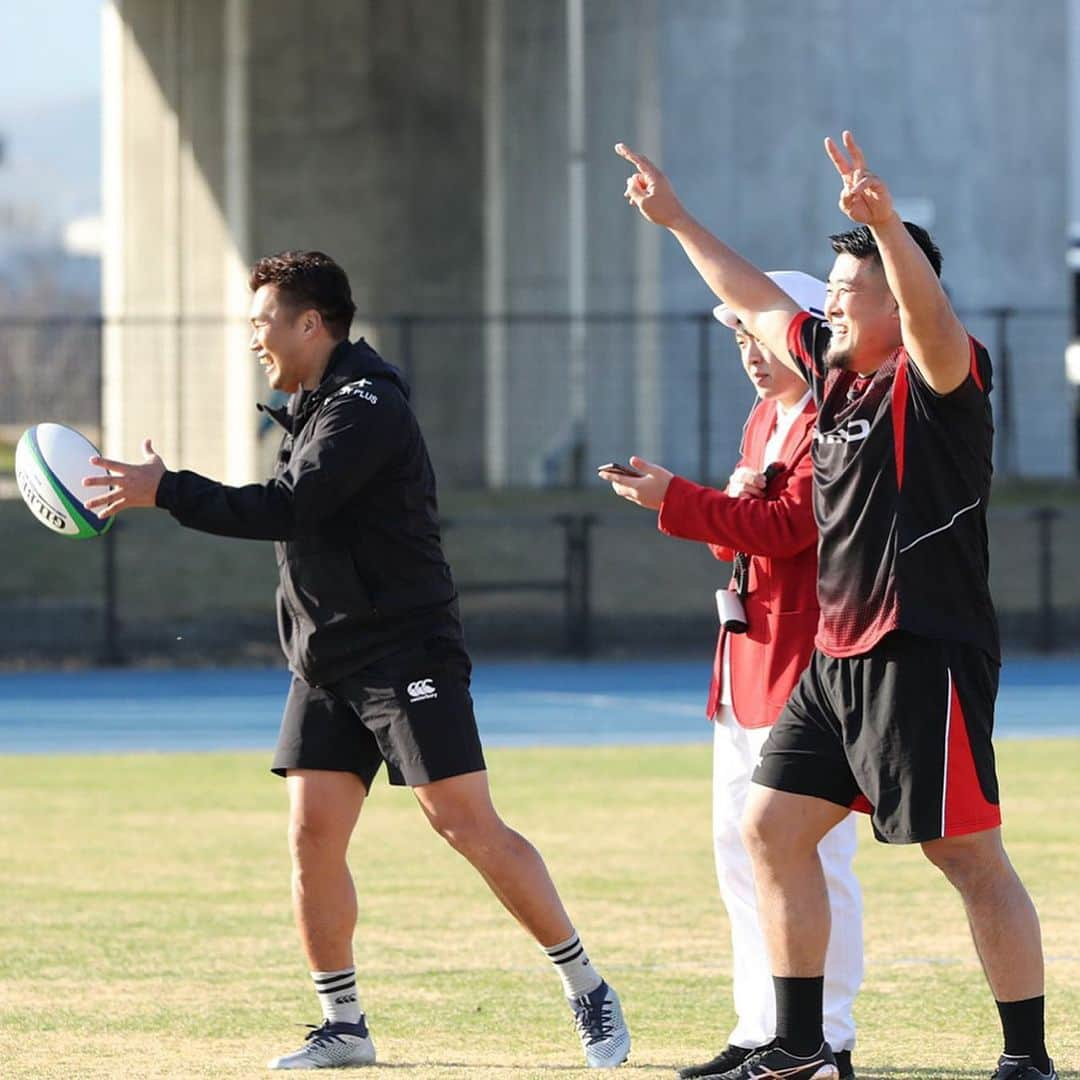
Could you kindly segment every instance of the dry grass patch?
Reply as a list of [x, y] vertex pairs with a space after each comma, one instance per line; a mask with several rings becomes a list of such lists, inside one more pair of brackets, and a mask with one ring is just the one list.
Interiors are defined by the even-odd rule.
[[[4, 758], [0, 809], [4, 878], [0, 904], [0, 1075], [7, 1078], [237, 1078], [262, 1076], [264, 1060], [299, 1043], [303, 1024], [316, 1018], [288, 909], [283, 787], [267, 771], [262, 754]], [[543, 850], [595, 962], [620, 990], [635, 1034], [630, 1077], [670, 1076], [672, 1067], [714, 1052], [731, 1025], [728, 931], [714, 885], [709, 830], [709, 760], [706, 746], [513, 750], [490, 753], [495, 799], [506, 817]], [[545, 960], [495, 903], [474, 873], [428, 829], [409, 794], [378, 782], [353, 845], [352, 861], [362, 901], [358, 938], [362, 995], [384, 1065], [364, 1074], [402, 1079], [586, 1077], [567, 1013]], [[871, 1080], [984, 1080], [997, 1053], [996, 1014], [980, 978], [957, 898], [914, 849], [885, 849], [865, 835], [858, 859], [867, 901], [867, 983], [858, 1005], [860, 1077]], [[1054, 1050], [1069, 1077], [1080, 1061], [1080, 888], [1077, 883], [1080, 741], [1003, 743], [1001, 757], [1009, 850], [1042, 909]]]

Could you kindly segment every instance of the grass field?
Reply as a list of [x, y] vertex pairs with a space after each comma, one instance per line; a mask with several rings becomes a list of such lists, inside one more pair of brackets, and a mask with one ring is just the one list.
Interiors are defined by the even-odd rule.
[[[235, 1078], [264, 1076], [264, 1059], [300, 1043], [301, 1023], [317, 1019], [288, 911], [283, 787], [266, 772], [263, 754], [1, 758], [0, 823], [4, 871], [0, 900], [0, 1076], [11, 1078]], [[708, 832], [709, 756], [703, 745], [690, 747], [494, 751], [489, 755], [496, 799], [506, 817], [543, 850], [596, 963], [619, 989], [635, 1036], [628, 1077], [671, 1077], [671, 1067], [712, 1054], [731, 1024], [728, 932], [713, 880]], [[384, 1065], [363, 1074], [396, 1079], [587, 1077], [553, 974], [467, 866], [427, 829], [408, 794], [378, 782], [352, 850], [361, 901], [358, 941], [362, 997]], [[998, 1049], [996, 1013], [981, 980], [958, 901], [915, 849], [885, 849], [865, 837], [858, 859], [866, 894], [867, 980], [857, 1008], [861, 1039], [856, 1058], [862, 1080], [986, 1080]], [[1040, 905], [1048, 959], [1049, 1024], [1062, 1077], [1080, 1077], [1080, 886], [1077, 882], [1080, 740], [1002, 744], [1001, 759], [1009, 850]]]

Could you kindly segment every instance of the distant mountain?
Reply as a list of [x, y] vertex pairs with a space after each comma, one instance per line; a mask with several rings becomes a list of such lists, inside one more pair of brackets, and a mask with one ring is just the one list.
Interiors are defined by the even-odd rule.
[[3, 141], [3, 157], [0, 161], [0, 244], [35, 242], [54, 245], [64, 225], [73, 218], [100, 213], [101, 196], [100, 97], [93, 95], [69, 101], [13, 110], [0, 104], [0, 137]]

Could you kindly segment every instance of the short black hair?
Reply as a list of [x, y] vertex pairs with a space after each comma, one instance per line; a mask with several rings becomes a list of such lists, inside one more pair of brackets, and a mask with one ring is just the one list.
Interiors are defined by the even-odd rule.
[[[831, 235], [830, 240], [833, 251], [838, 254], [844, 253], [849, 254], [858, 259], [873, 257], [880, 263], [881, 259], [877, 244], [869, 227], [865, 225], [861, 225], [851, 230]], [[903, 221], [904, 227], [926, 256], [936, 274], [940, 279], [943, 259], [939, 249], [927, 230], [911, 222]]]
[[275, 285], [287, 305], [297, 310], [314, 309], [319, 312], [329, 332], [338, 340], [347, 336], [356, 308], [351, 295], [351, 288], [346, 272], [332, 259], [320, 251], [298, 251], [288, 250], [264, 257], [254, 264], [249, 274], [249, 287], [253, 292], [263, 285]]

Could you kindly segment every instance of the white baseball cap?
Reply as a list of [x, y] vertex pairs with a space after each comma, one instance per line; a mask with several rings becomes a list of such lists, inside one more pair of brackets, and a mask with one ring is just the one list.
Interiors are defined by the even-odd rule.
[[[767, 276], [794, 300], [801, 307], [819, 319], [825, 319], [826, 284], [803, 271], [767, 271]], [[736, 329], [740, 323], [739, 316], [725, 304], [720, 304], [713, 308], [713, 314], [717, 320], [730, 329]]]

